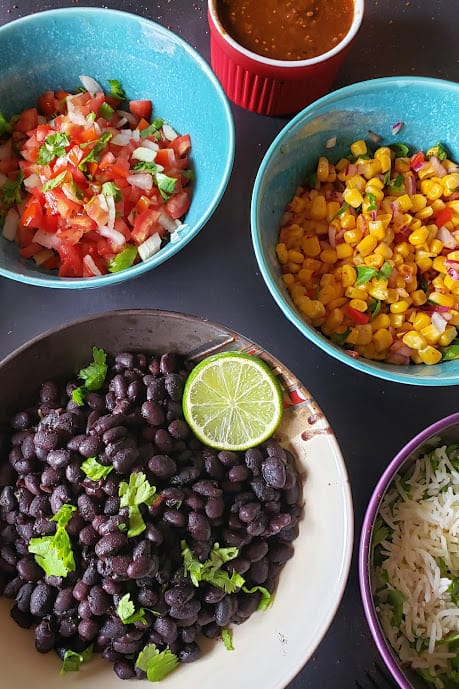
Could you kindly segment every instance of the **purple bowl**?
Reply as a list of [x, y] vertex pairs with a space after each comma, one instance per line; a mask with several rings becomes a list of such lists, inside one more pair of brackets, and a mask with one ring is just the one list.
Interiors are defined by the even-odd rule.
[[383, 498], [391, 483], [398, 472], [402, 473], [409, 468], [411, 464], [427, 450], [438, 445], [435, 439], [440, 439], [447, 443], [459, 441], [459, 413], [455, 413], [437, 421], [425, 429], [408, 442], [389, 464], [379, 480], [371, 497], [363, 522], [359, 548], [359, 557], [358, 561], [360, 588], [364, 610], [373, 638], [387, 668], [401, 689], [429, 689], [429, 685], [418, 675], [409, 669], [403, 668], [385, 635], [379, 622], [374, 603], [371, 587], [370, 558], [370, 549], [374, 524]]

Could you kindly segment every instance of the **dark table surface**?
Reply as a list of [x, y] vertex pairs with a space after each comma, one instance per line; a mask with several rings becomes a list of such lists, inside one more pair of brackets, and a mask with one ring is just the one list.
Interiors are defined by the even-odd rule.
[[[251, 244], [249, 213], [252, 184], [265, 151], [288, 119], [263, 117], [232, 106], [236, 133], [236, 155], [232, 177], [219, 208], [199, 235], [170, 261], [138, 279], [107, 288], [80, 292], [44, 289], [0, 278], [0, 358], [43, 330], [82, 316], [114, 309], [138, 307], [168, 309], [203, 316], [226, 325], [253, 339], [285, 363], [309, 389], [332, 425], [348, 467], [355, 509], [355, 548], [347, 589], [332, 625], [309, 662], [289, 685], [289, 689], [332, 689], [353, 688], [378, 656], [364, 617], [359, 593], [356, 552], [364, 510], [379, 474], [402, 445], [425, 426], [458, 409], [458, 395], [455, 387], [427, 388], [385, 383], [339, 363], [305, 340], [284, 317], [272, 299], [260, 275]], [[459, 0], [366, 0], [364, 21], [357, 38], [340, 71], [335, 87], [375, 77], [397, 75], [427, 76], [459, 81], [459, 53], [456, 33], [459, 20]], [[144, 16], [173, 30], [194, 47], [209, 61], [209, 37], [205, 0], [110, 0], [104, 4], [91, 0], [81, 0], [80, 4], [120, 9]], [[79, 4], [74, 2], [35, 0], [0, 1], [0, 25], [37, 11]]]

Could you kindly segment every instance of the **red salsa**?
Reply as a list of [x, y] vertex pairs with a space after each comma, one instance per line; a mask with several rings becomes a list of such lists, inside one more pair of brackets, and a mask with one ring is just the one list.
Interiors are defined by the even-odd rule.
[[309, 59], [327, 52], [340, 43], [349, 31], [354, 17], [354, 0], [217, 0], [217, 12], [223, 27], [237, 43], [256, 54], [273, 59], [286, 60], [300, 60]]

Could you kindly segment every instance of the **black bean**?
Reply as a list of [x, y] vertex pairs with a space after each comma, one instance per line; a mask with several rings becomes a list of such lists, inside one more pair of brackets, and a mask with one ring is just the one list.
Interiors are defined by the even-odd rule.
[[193, 491], [197, 492], [197, 493], [206, 497], [212, 498], [221, 497], [223, 490], [220, 488], [215, 480], [201, 480], [193, 484]]
[[187, 519], [186, 515], [182, 512], [176, 509], [166, 509], [163, 513], [162, 517], [165, 522], [171, 526], [177, 528], [183, 528], [187, 523]]
[[215, 621], [218, 626], [222, 627], [226, 627], [230, 621], [235, 608], [233, 603], [234, 599], [230, 596], [226, 595], [221, 600], [216, 603], [215, 608]]
[[244, 458], [246, 466], [250, 469], [255, 476], [261, 474], [261, 468], [263, 460], [263, 454], [259, 448], [251, 448], [245, 452]]
[[155, 621], [153, 626], [155, 631], [160, 635], [163, 641], [167, 644], [171, 644], [175, 642], [178, 636], [177, 625], [169, 616], [164, 617], [157, 617]]
[[250, 502], [241, 506], [238, 514], [241, 521], [248, 524], [252, 522], [260, 514], [261, 508], [260, 503], [256, 502]]
[[153, 558], [149, 558], [145, 556], [141, 556], [129, 563], [127, 570], [127, 576], [132, 579], [139, 579], [147, 576], [151, 573], [155, 574], [157, 570], [157, 561]]
[[172, 485], [177, 486], [183, 486], [192, 483], [199, 477], [200, 473], [199, 469], [195, 466], [188, 466], [183, 468], [179, 473], [171, 477], [170, 481]]
[[196, 617], [201, 607], [201, 602], [195, 598], [184, 603], [177, 605], [171, 606], [169, 613], [172, 618], [180, 620]]
[[64, 504], [68, 504], [72, 502], [72, 497], [69, 489], [65, 484], [60, 484], [54, 488], [50, 497], [50, 504], [53, 514], [56, 514], [59, 510]]
[[88, 596], [88, 600], [89, 604], [92, 614], [98, 616], [106, 614], [111, 603], [111, 599], [101, 586], [97, 585], [91, 586]]
[[12, 418], [10, 422], [13, 429], [19, 430], [23, 430], [29, 428], [33, 423], [33, 418], [31, 413], [27, 410], [23, 410], [15, 414]]
[[54, 487], [59, 484], [60, 480], [60, 472], [50, 467], [45, 467], [41, 475], [41, 487]]
[[272, 518], [269, 523], [269, 529], [272, 534], [278, 533], [282, 530], [290, 525], [292, 520], [290, 513], [279, 513]]
[[17, 505], [17, 500], [15, 495], [13, 486], [7, 486], [9, 485], [3, 487], [0, 496], [0, 507], [5, 509], [5, 511], [10, 511], [14, 510]]
[[255, 562], [263, 558], [268, 553], [269, 547], [267, 541], [258, 540], [254, 540], [244, 548], [243, 555], [248, 558], [251, 562]]
[[276, 489], [281, 489], [285, 486], [286, 478], [286, 470], [284, 462], [276, 456], [272, 456], [262, 463], [262, 475], [268, 485]]
[[115, 442], [127, 436], [128, 432], [127, 428], [121, 425], [119, 426], [115, 426], [109, 429], [103, 433], [102, 438], [105, 445], [110, 444]]
[[35, 629], [35, 646], [37, 651], [41, 653], [45, 653], [50, 651], [54, 647], [55, 639], [55, 635], [49, 620], [42, 620]]
[[129, 577], [127, 572], [130, 564], [131, 564], [131, 560], [130, 556], [126, 555], [114, 555], [116, 556], [111, 556], [107, 559], [107, 563], [114, 576], [118, 577], [122, 577], [128, 579]]
[[69, 638], [75, 636], [78, 630], [78, 618], [74, 615], [70, 615], [60, 619], [58, 627], [59, 636], [65, 638]]
[[228, 472], [228, 477], [229, 481], [234, 482], [241, 482], [245, 481], [252, 476], [252, 473], [245, 464], [240, 464], [230, 468]]
[[98, 635], [99, 629], [98, 624], [96, 620], [90, 618], [86, 618], [81, 620], [78, 626], [78, 634], [81, 639], [87, 642], [93, 640]]
[[222, 497], [212, 497], [207, 500], [205, 507], [205, 512], [208, 518], [212, 520], [219, 519], [223, 515], [225, 507], [224, 501]]
[[250, 568], [247, 573], [247, 578], [249, 578], [256, 584], [263, 584], [266, 580], [268, 576], [269, 570], [269, 562], [267, 557], [264, 557], [252, 563]]
[[166, 391], [164, 378], [153, 378], [147, 382], [146, 382], [144, 378], [144, 383], [147, 384], [147, 390], [146, 392], [147, 400], [152, 400], [158, 402], [163, 401], [166, 397]]
[[148, 466], [150, 470], [153, 474], [159, 478], [164, 480], [169, 478], [176, 473], [177, 469], [176, 462], [172, 458], [167, 455], [163, 454], [156, 454], [148, 460]]
[[226, 467], [231, 467], [235, 466], [241, 462], [240, 457], [235, 452], [229, 451], [220, 451], [217, 456], [220, 462]]
[[129, 447], [118, 450], [113, 458], [113, 466], [116, 471], [121, 474], [128, 473], [134, 466], [137, 461], [139, 456], [139, 452], [137, 448], [132, 447]]
[[128, 537], [118, 530], [117, 530], [102, 537], [95, 545], [95, 553], [100, 558], [106, 558], [115, 555], [128, 545]]
[[268, 521], [267, 517], [265, 513], [261, 512], [255, 519], [248, 524], [247, 529], [247, 533], [254, 537], [262, 535], [265, 531], [268, 525]]
[[22, 441], [21, 446], [21, 450], [23, 457], [27, 460], [31, 460], [36, 458], [36, 451], [34, 441], [34, 437], [33, 433], [27, 433]]
[[279, 542], [272, 545], [268, 553], [269, 560], [273, 563], [284, 564], [289, 559], [293, 556], [294, 552], [293, 546], [288, 543]]
[[190, 533], [193, 538], [198, 541], [209, 541], [211, 533], [211, 529], [210, 524], [207, 518], [203, 515], [199, 513], [194, 512], [190, 512], [188, 516], [188, 529]]
[[191, 435], [191, 430], [189, 426], [185, 420], [181, 419], [175, 419], [168, 424], [168, 430], [171, 436], [176, 439], [181, 440], [187, 440]]
[[197, 643], [193, 642], [191, 643], [185, 644], [178, 654], [179, 662], [184, 663], [190, 663], [195, 661], [199, 658], [201, 653], [200, 648]]
[[114, 661], [113, 667], [114, 671], [118, 678], [125, 680], [131, 679], [136, 677], [135, 667], [133, 662], [125, 659], [118, 659]]
[[204, 598], [205, 602], [211, 604], [215, 604], [222, 600], [225, 595], [226, 595], [224, 590], [215, 586], [209, 585], [206, 589], [204, 594]]
[[257, 498], [263, 502], [275, 500], [277, 496], [275, 489], [270, 486], [268, 486], [262, 477], [255, 477], [250, 483], [250, 485]]
[[34, 436], [34, 444], [36, 448], [40, 448], [48, 452], [53, 449], [56, 448], [59, 442], [59, 436], [57, 432], [53, 430], [47, 429], [43, 429], [37, 431]]
[[76, 605], [72, 590], [71, 588], [64, 588], [58, 592], [54, 602], [53, 610], [56, 615], [60, 617], [65, 615], [66, 616], [72, 613], [75, 608], [76, 610]]
[[16, 565], [19, 576], [25, 581], [30, 582], [38, 582], [41, 577], [42, 577], [43, 573], [42, 569], [35, 560], [29, 557], [19, 558]]
[[24, 484], [27, 490], [34, 495], [37, 496], [41, 495], [41, 490], [40, 486], [41, 482], [41, 476], [37, 474], [26, 474], [24, 477]]
[[168, 373], [176, 372], [180, 370], [181, 363], [179, 359], [178, 355], [172, 352], [168, 352], [161, 355], [159, 365], [159, 372], [163, 374], [170, 374]]
[[162, 428], [158, 428], [155, 433], [154, 440], [155, 445], [159, 453], [166, 454], [170, 453], [174, 448], [174, 440], [170, 434], [167, 430]]
[[97, 505], [93, 499], [84, 493], [78, 496], [77, 505], [79, 513], [84, 520], [90, 523], [95, 517], [98, 512]]
[[35, 588], [35, 584], [30, 582], [22, 585], [19, 590], [16, 596], [16, 603], [18, 610], [24, 613], [30, 613], [30, 603], [32, 594]]
[[181, 583], [180, 583], [171, 588], [167, 589], [164, 594], [164, 599], [168, 606], [176, 606], [181, 605], [187, 602], [192, 599], [195, 593], [195, 588], [190, 582], [186, 581]]
[[51, 587], [45, 584], [37, 584], [32, 592], [30, 602], [30, 610], [31, 614], [37, 617], [43, 617], [51, 612], [53, 605], [55, 596]]

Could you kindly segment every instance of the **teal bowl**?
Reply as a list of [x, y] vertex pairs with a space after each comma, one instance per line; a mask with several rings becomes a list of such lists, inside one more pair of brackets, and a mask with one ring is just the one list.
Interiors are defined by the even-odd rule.
[[[342, 348], [329, 340], [309, 324], [294, 305], [284, 285], [275, 251], [282, 215], [295, 190], [315, 167], [319, 156], [324, 155], [334, 160], [348, 153], [350, 144], [357, 139], [367, 139], [371, 131], [382, 137], [381, 145], [402, 141], [414, 150], [425, 149], [439, 142], [446, 145], [453, 160], [459, 161], [459, 84], [437, 79], [417, 77], [386, 77], [353, 84], [331, 93], [304, 109], [286, 125], [272, 143], [264, 157], [255, 180], [251, 206], [252, 242], [261, 273], [271, 294], [283, 313], [306, 338], [336, 359], [360, 371], [389, 381], [408, 384], [431, 386], [453, 385], [459, 383], [459, 360], [432, 365], [399, 366], [352, 357]], [[404, 126], [397, 135], [392, 134], [392, 126], [402, 120]], [[336, 146], [327, 149], [325, 144], [336, 136]]]
[[16, 244], [0, 237], [0, 275], [25, 283], [54, 288], [84, 288], [105, 286], [136, 277], [156, 267], [174, 256], [197, 235], [216, 209], [228, 183], [234, 159], [234, 127], [230, 107], [221, 87], [209, 66], [190, 45], [170, 31], [155, 23], [130, 13], [100, 8], [73, 7], [36, 13], [0, 27], [0, 109], [5, 116], [11, 116], [23, 109], [35, 105], [37, 97], [47, 90], [65, 89], [73, 91], [79, 86], [79, 75], [90, 75], [106, 88], [110, 79], [119, 79], [129, 99], [152, 99], [154, 115], [165, 120], [180, 134], [190, 133], [192, 142], [191, 162], [195, 174], [192, 202], [184, 221], [186, 227], [177, 241], [170, 243], [149, 259], [121, 272], [89, 278], [62, 278], [34, 267], [32, 262], [21, 259]]

